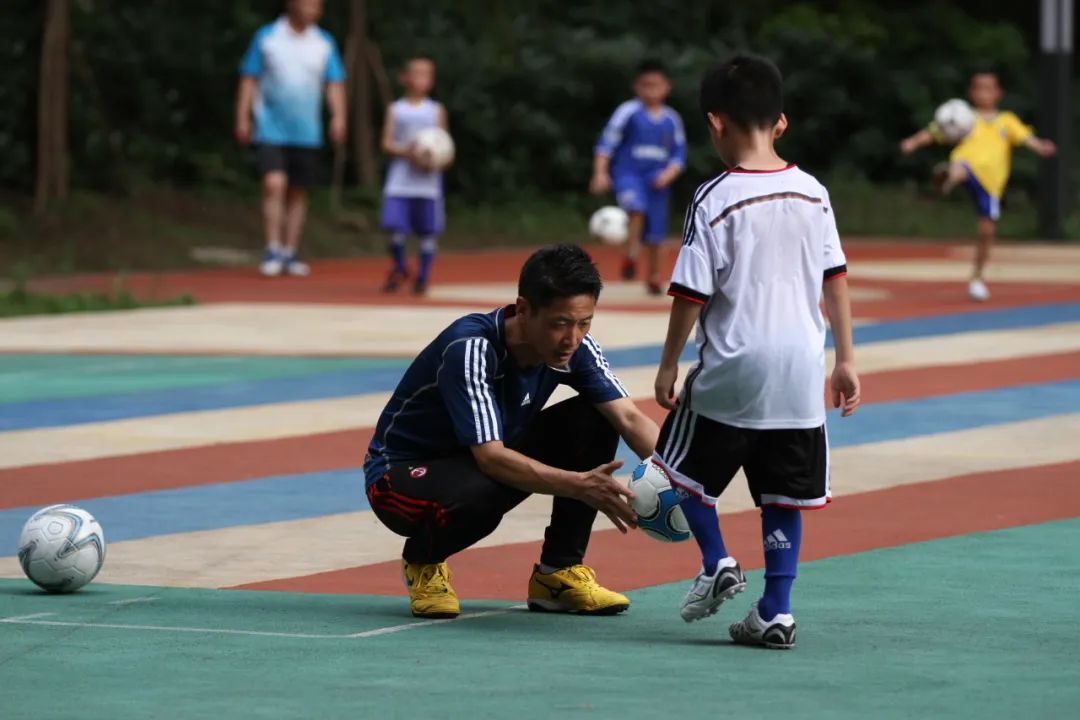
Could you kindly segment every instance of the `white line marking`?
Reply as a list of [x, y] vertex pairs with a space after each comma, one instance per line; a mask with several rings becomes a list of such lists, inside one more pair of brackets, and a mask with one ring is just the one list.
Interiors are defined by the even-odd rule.
[[444, 619], [421, 621], [349, 634], [329, 634], [295, 633], [217, 628], [170, 626], [76, 622], [36, 619], [56, 613], [41, 613], [0, 619], [0, 623], [57, 627], [93, 628], [163, 632], [198, 633], [228, 635], [271, 637], [297, 639], [353, 639], [373, 637], [432, 625], [504, 614], [517, 611], [527, 607], [522, 604], [501, 609], [466, 614], [454, 619]]
[[44, 612], [42, 613], [38, 613], [19, 616], [13, 616], [4, 618], [0, 618], [0, 622], [6, 623], [19, 624], [28, 620], [54, 615], [55, 613]]
[[527, 605], [517, 605], [506, 608], [465, 614], [453, 619], [436, 619], [403, 624], [401, 625], [385, 627], [353, 634], [346, 636], [352, 638], [364, 638], [385, 635], [413, 629], [420, 627], [466, 620], [482, 617], [486, 617], [505, 614], [525, 609]]
[[151, 602], [160, 599], [156, 596], [141, 596], [137, 597], [112, 601], [108, 602], [109, 605], [125, 605], [146, 602]]

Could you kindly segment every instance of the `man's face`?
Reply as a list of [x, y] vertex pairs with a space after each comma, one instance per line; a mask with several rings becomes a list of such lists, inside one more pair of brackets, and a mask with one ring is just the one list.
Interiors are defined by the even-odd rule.
[[666, 101], [671, 89], [670, 81], [662, 72], [648, 72], [637, 77], [634, 83], [634, 91], [638, 98], [647, 105], [652, 106], [659, 105]]
[[526, 339], [545, 364], [555, 367], [565, 366], [579, 347], [585, 335], [589, 332], [596, 305], [596, 299], [589, 293], [570, 297], [557, 299], [549, 306], [537, 309], [530, 308], [524, 298], [518, 299], [518, 310], [522, 313]]
[[969, 97], [973, 106], [980, 110], [991, 110], [997, 107], [1002, 97], [1002, 90], [997, 76], [991, 73], [980, 73], [972, 76], [969, 87]]
[[317, 23], [321, 17], [323, 10], [323, 0], [289, 0], [288, 6], [288, 10], [291, 17], [300, 24], [305, 26]]

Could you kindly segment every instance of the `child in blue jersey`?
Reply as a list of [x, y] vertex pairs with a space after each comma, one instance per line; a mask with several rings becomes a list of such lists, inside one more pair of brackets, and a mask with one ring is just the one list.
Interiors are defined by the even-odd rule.
[[262, 210], [266, 248], [260, 271], [265, 276], [289, 275], [302, 277], [310, 272], [308, 266], [296, 258], [307, 211], [307, 190], [317, 181], [323, 142], [321, 102], [324, 94], [330, 112], [329, 137], [336, 145], [345, 141], [346, 117], [343, 64], [334, 39], [316, 24], [322, 13], [322, 0], [288, 0], [286, 15], [258, 30], [240, 64], [240, 79], [236, 104], [235, 137], [243, 145], [253, 141], [258, 147], [258, 163], [262, 181]]
[[670, 187], [682, 171], [686, 161], [686, 143], [683, 123], [678, 113], [665, 104], [671, 85], [662, 62], [647, 59], [638, 66], [634, 85], [635, 99], [622, 103], [611, 116], [596, 145], [590, 191], [600, 195], [613, 190], [618, 204], [628, 212], [630, 219], [627, 255], [622, 265], [622, 277], [628, 280], [636, 276], [636, 260], [641, 244], [645, 245], [647, 262], [646, 281], [649, 294], [661, 295], [659, 268], [659, 247], [667, 233]]
[[436, 252], [438, 235], [442, 233], [445, 222], [442, 173], [429, 165], [425, 157], [417, 153], [413, 142], [418, 132], [426, 128], [437, 126], [447, 130], [447, 116], [444, 106], [429, 97], [435, 81], [435, 64], [430, 58], [418, 56], [408, 60], [399, 77], [406, 94], [387, 108], [382, 135], [382, 150], [389, 156], [380, 223], [383, 229], [390, 234], [388, 247], [394, 264], [384, 287], [387, 292], [395, 291], [410, 277], [406, 263], [406, 238], [413, 233], [419, 238], [420, 262], [413, 288], [414, 294], [421, 295], [426, 292], [432, 263]]

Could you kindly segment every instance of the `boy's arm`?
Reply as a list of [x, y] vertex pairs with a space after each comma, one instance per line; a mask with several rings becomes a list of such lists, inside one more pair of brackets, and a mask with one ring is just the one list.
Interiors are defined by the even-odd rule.
[[610, 175], [610, 158], [622, 143], [624, 129], [629, 118], [633, 113], [633, 106], [629, 103], [625, 103], [617, 108], [608, 121], [602, 131], [594, 149], [593, 170], [589, 185], [590, 192], [597, 194], [603, 194], [609, 192], [613, 186]]
[[610, 191], [612, 187], [612, 183], [609, 170], [610, 164], [610, 156], [601, 152], [595, 152], [593, 160], [593, 170], [589, 185], [589, 191], [594, 194], [604, 194]]
[[901, 141], [900, 145], [900, 149], [903, 154], [910, 154], [921, 148], [935, 143], [935, 138], [927, 127]]
[[672, 121], [674, 125], [674, 140], [672, 152], [669, 163], [654, 180], [653, 185], [658, 189], [665, 188], [674, 182], [682, 172], [686, 164], [687, 150], [684, 127], [678, 114], [672, 111]]
[[442, 103], [438, 103], [437, 108], [437, 123], [439, 127], [448, 132], [449, 132], [448, 119], [447, 111]]
[[835, 366], [831, 379], [831, 394], [833, 406], [842, 409], [842, 416], [846, 417], [854, 413], [861, 401], [859, 380], [854, 365], [851, 310], [846, 277], [842, 274], [824, 280], [824, 300], [833, 336], [835, 355]]
[[393, 157], [403, 157], [407, 158], [411, 157], [411, 148], [395, 144], [393, 137], [393, 105], [387, 107], [384, 118], [381, 140], [381, 148], [384, 154]]
[[1057, 150], [1056, 145], [1052, 140], [1037, 137], [1033, 135], [1023, 141], [1023, 145], [1037, 154], [1041, 157], [1050, 157], [1056, 154]]
[[329, 136], [334, 145], [342, 145], [346, 138], [346, 100], [344, 84], [341, 80], [327, 83], [326, 94], [326, 101], [330, 113]]
[[252, 133], [252, 123], [251, 116], [253, 101], [257, 85], [256, 77], [249, 75], [243, 75], [240, 79], [237, 92], [235, 115], [235, 137], [238, 143], [245, 145], [250, 142]]
[[698, 302], [679, 297], [674, 297], [670, 315], [668, 328], [657, 375], [654, 385], [655, 399], [663, 407], [669, 410], [674, 409], [676, 404], [675, 384], [678, 376], [678, 362], [690, 333], [698, 319], [703, 305]]

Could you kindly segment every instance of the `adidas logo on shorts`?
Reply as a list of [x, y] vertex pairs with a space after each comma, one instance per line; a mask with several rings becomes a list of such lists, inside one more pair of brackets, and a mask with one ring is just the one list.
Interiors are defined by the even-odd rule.
[[765, 537], [764, 544], [764, 548], [765, 552], [784, 549], [789, 549], [793, 546], [781, 530], [777, 529]]

